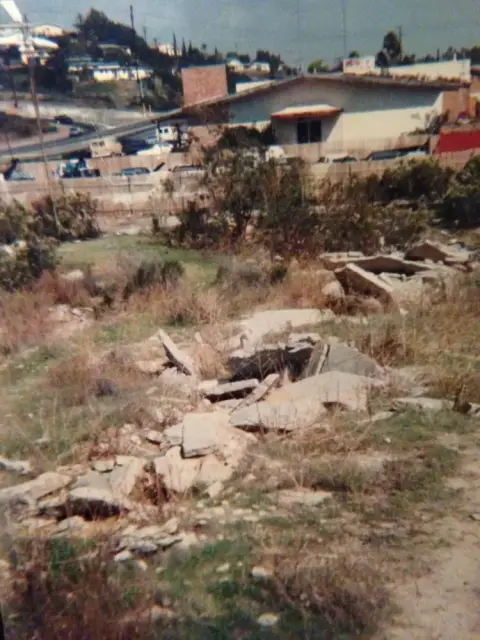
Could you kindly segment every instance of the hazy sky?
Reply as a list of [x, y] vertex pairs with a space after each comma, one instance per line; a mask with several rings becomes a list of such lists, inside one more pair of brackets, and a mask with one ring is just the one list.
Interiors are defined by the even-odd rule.
[[[158, 38], [159, 42], [171, 42], [174, 31], [179, 41], [184, 38], [198, 45], [205, 42], [212, 51], [216, 45], [220, 51], [235, 49], [252, 53], [258, 48], [266, 48], [279, 53], [290, 63], [308, 62], [315, 58], [323, 58], [329, 62], [343, 53], [342, 0], [208, 0], [136, 0], [134, 4], [136, 24], [139, 31], [146, 25], [148, 39]], [[357, 49], [364, 55], [375, 53], [380, 47], [383, 35], [389, 28], [403, 27], [405, 51], [422, 54], [453, 46], [471, 46], [480, 42], [480, 0], [344, 0], [347, 16], [348, 49]], [[47, 22], [64, 26], [71, 25], [77, 13], [86, 11], [93, 5], [91, 0], [17, 0], [19, 6], [32, 22]], [[112, 19], [128, 22], [130, 0], [96, 0], [95, 7], [106, 12]]]

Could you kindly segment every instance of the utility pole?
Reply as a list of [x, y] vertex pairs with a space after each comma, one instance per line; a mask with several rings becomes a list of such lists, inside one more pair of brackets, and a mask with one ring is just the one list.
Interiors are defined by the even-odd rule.
[[134, 56], [134, 61], [136, 72], [136, 79], [137, 83], [140, 102], [145, 114], [145, 107], [144, 102], [143, 89], [141, 81], [139, 74], [139, 70], [137, 50], [136, 41], [136, 35], [134, 19], [134, 12], [133, 5], [130, 5], [130, 17], [132, 33], [132, 53]]
[[148, 44], [147, 35], [147, 27], [144, 25], [142, 29], [143, 31], [143, 36], [146, 43]]
[[342, 24], [343, 46], [343, 51], [344, 59], [347, 59], [348, 55], [347, 27], [347, 8], [346, 4], [347, 0], [341, 0], [342, 18]]

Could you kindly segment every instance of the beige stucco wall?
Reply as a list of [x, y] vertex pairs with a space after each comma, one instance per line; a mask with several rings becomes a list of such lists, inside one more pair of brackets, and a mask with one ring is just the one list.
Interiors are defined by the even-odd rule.
[[[375, 140], [379, 143], [386, 138], [397, 138], [424, 126], [428, 117], [442, 112], [442, 91], [430, 89], [413, 89], [398, 87], [372, 86], [365, 87], [321, 81], [306, 81], [269, 92], [231, 103], [231, 122], [237, 124], [259, 122], [270, 119], [271, 114], [291, 106], [328, 104], [344, 110], [339, 116], [325, 118], [322, 134], [324, 143], [328, 143], [333, 148], [341, 150], [345, 147], [375, 147]], [[292, 121], [275, 124], [279, 143], [283, 145], [296, 144], [296, 122]]]

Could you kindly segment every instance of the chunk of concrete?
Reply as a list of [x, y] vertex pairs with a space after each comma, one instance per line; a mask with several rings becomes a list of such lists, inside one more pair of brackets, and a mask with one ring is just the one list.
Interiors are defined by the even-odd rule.
[[206, 485], [207, 487], [216, 482], [225, 482], [233, 475], [234, 468], [218, 460], [214, 455], [210, 455], [200, 458], [196, 458], [186, 459], [182, 458], [180, 447], [173, 447], [164, 456], [156, 458], [154, 462], [156, 474], [159, 476], [168, 490], [181, 494], [185, 493], [195, 485]]
[[352, 411], [366, 411], [369, 390], [373, 387], [380, 388], [384, 386], [381, 381], [345, 372], [334, 371], [307, 378], [273, 391], [266, 402], [274, 404], [280, 402], [295, 402], [305, 399], [313, 399], [325, 405], [336, 405]]
[[228, 411], [216, 411], [207, 413], [189, 413], [184, 416], [183, 425], [182, 451], [185, 458], [204, 456], [221, 449], [223, 440], [231, 436], [232, 429], [230, 424]]
[[435, 262], [441, 262], [453, 264], [466, 264], [471, 258], [469, 251], [454, 248], [444, 244], [427, 240], [414, 245], [404, 256], [410, 260], [419, 260], [424, 261], [429, 260]]
[[389, 273], [409, 275], [413, 275], [429, 268], [428, 266], [409, 259], [405, 259], [402, 255], [388, 254], [389, 255], [361, 256], [353, 258], [346, 254], [326, 254], [321, 257], [327, 266], [334, 270], [343, 268], [348, 264], [352, 264], [364, 270], [374, 274]]
[[107, 477], [111, 488], [114, 495], [122, 496], [129, 496], [132, 492], [136, 484], [141, 477], [143, 473], [145, 462], [143, 458], [132, 456], [130, 462], [122, 466], [116, 466], [113, 470]]
[[391, 285], [387, 284], [374, 274], [368, 272], [357, 265], [349, 263], [343, 268], [335, 271], [335, 274], [340, 282], [347, 290], [372, 295], [378, 297], [384, 302], [393, 303], [394, 299], [393, 295], [394, 289]]
[[181, 372], [191, 376], [196, 375], [197, 369], [193, 360], [190, 356], [181, 351], [170, 337], [162, 329], [156, 334], [162, 342], [166, 353], [169, 359]]
[[264, 401], [235, 411], [230, 415], [232, 426], [249, 431], [275, 431], [288, 432], [313, 426], [326, 412], [323, 402], [316, 398], [303, 397], [297, 400], [291, 400], [283, 402], [270, 403]]
[[453, 401], [443, 399], [424, 397], [401, 397], [393, 400], [392, 407], [396, 410], [404, 410], [410, 408], [430, 412], [436, 412], [444, 410], [451, 410], [454, 404]]
[[18, 502], [28, 504], [40, 499], [48, 495], [56, 492], [69, 485], [71, 481], [71, 477], [67, 475], [54, 472], [47, 472], [34, 479], [24, 483], [5, 488], [0, 490], [0, 505], [12, 502]]
[[384, 372], [382, 368], [370, 357], [361, 353], [358, 349], [354, 348], [342, 343], [334, 343], [328, 346], [328, 352], [322, 366], [317, 373], [328, 373], [334, 371], [338, 371], [363, 376], [375, 378], [380, 378]]
[[235, 407], [237, 410], [244, 407], [247, 407], [256, 403], [263, 399], [272, 389], [279, 386], [281, 377], [279, 373], [274, 373], [268, 375], [253, 392], [238, 405]]
[[228, 346], [232, 349], [238, 348], [241, 344], [241, 335], [245, 336], [248, 341], [255, 345], [261, 343], [265, 337], [271, 334], [281, 333], [286, 330], [292, 330], [301, 328], [306, 326], [319, 324], [330, 321], [334, 316], [333, 312], [329, 310], [307, 309], [282, 309], [278, 310], [259, 311], [254, 313], [250, 316], [243, 318], [240, 322], [235, 324], [239, 331], [239, 336], [229, 341]]

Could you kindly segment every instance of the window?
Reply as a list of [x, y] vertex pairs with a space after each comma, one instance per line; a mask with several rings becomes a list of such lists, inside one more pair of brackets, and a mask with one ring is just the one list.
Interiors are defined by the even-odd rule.
[[322, 124], [321, 120], [301, 120], [297, 122], [297, 144], [317, 143], [322, 141]]

